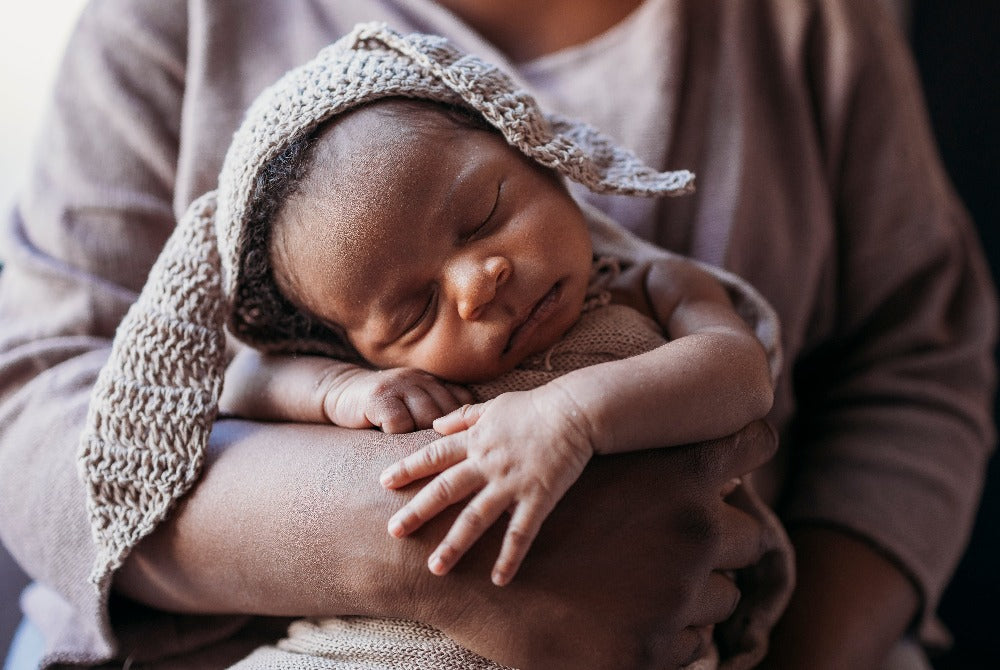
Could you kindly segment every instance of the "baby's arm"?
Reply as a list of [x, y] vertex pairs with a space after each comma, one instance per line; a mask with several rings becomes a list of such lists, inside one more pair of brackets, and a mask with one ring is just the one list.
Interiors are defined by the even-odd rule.
[[656, 318], [671, 341], [639, 356], [579, 369], [534, 390], [504, 394], [485, 404], [467, 406], [434, 422], [434, 428], [446, 436], [384, 470], [381, 480], [385, 487], [397, 488], [427, 476], [439, 475], [389, 520], [389, 532], [398, 537], [409, 534], [449, 506], [473, 496], [428, 562], [431, 572], [444, 575], [500, 515], [509, 510], [511, 517], [492, 578], [499, 585], [511, 581], [543, 521], [594, 454], [685, 444], [728, 435], [768, 413], [774, 394], [765, 350], [733, 308], [725, 289], [712, 277], [689, 260], [658, 260], [648, 268], [627, 271], [614, 291], [620, 299]]
[[430, 427], [433, 420], [472, 400], [469, 390], [457, 385], [444, 383], [427, 373], [409, 368], [373, 370], [330, 358], [315, 356], [270, 355], [243, 348], [228, 367], [220, 403], [221, 413], [249, 419], [322, 423], [329, 422], [348, 428], [380, 428], [387, 433], [400, 433]]
[[664, 345], [640, 355], [573, 371], [546, 386], [555, 386], [571, 397], [587, 421], [596, 453], [611, 453], [692, 443], [727, 436], [767, 414], [773, 401], [773, 384], [766, 352], [754, 334], [734, 309], [726, 290], [714, 277], [687, 259], [677, 257], [654, 260], [649, 266], [626, 271], [612, 291], [616, 299], [644, 311], [661, 325], [669, 341]]

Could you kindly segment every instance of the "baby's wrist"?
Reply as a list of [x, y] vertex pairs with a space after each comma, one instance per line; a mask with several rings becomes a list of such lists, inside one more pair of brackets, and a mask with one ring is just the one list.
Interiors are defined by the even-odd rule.
[[[363, 383], [365, 377], [375, 374], [373, 371], [351, 363], [340, 363], [335, 367], [330, 369], [322, 383], [325, 388], [322, 393], [323, 410], [327, 417], [337, 425], [345, 425], [352, 420], [355, 407], [367, 400], [368, 386]], [[359, 395], [352, 399], [352, 394]]]
[[580, 402], [571, 385], [564, 383], [562, 379], [557, 379], [532, 391], [544, 395], [543, 401], [545, 410], [562, 419], [564, 423], [563, 434], [588, 457], [596, 453], [602, 453], [603, 449], [601, 432], [597, 428], [591, 410]]

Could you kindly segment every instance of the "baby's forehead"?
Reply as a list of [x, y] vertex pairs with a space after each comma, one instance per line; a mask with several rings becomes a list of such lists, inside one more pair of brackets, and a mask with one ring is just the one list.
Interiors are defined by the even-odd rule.
[[396, 147], [432, 142], [441, 135], [474, 130], [495, 130], [475, 112], [437, 102], [418, 99], [388, 98], [361, 106], [328, 121], [327, 128], [322, 134], [330, 134], [338, 139], [342, 148], [379, 146], [388, 149]]
[[440, 173], [441, 165], [438, 159], [443, 151], [456, 152], [463, 143], [454, 141], [458, 135], [490, 128], [486, 122], [466, 112], [430, 101], [391, 98], [362, 106], [330, 121], [317, 135], [310, 166], [298, 191], [301, 199], [334, 204], [354, 221], [366, 218], [366, 214], [381, 213], [387, 203], [420, 194], [430, 180], [448, 177]]
[[[400, 246], [408, 236], [407, 231], [389, 223], [404, 220], [409, 203], [418, 204], [435, 195], [450, 182], [451, 176], [439, 160], [442, 146], [454, 148], [462, 143], [452, 141], [455, 133], [471, 132], [474, 128], [457, 123], [444, 107], [432, 102], [390, 99], [361, 107], [331, 121], [317, 134], [304, 178], [289, 201], [281, 218], [297, 221], [286, 233], [304, 235], [310, 241], [300, 240], [299, 250], [320, 244], [330, 256], [370, 257], [385, 251], [385, 245]], [[452, 164], [466, 164], [459, 156]], [[279, 222], [276, 228], [283, 229], [287, 226]]]

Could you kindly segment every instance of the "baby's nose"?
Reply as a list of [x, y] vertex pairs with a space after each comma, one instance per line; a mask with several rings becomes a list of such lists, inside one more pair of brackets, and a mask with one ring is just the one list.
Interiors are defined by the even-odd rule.
[[473, 264], [465, 268], [457, 278], [458, 294], [457, 304], [460, 317], [465, 320], [474, 320], [481, 317], [485, 308], [495, 297], [500, 286], [507, 282], [512, 272], [512, 268], [509, 261], [501, 256], [490, 256], [479, 263]]

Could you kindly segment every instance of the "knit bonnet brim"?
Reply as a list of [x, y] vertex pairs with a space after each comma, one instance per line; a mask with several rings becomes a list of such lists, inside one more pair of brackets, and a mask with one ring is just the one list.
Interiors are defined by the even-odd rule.
[[293, 142], [316, 131], [322, 124], [370, 102], [393, 97], [420, 99], [463, 107], [477, 114], [501, 133], [508, 143], [536, 161], [595, 192], [648, 196], [679, 195], [693, 191], [694, 175], [686, 170], [659, 172], [645, 165], [635, 156], [589, 125], [544, 112], [530, 93], [517, 85], [507, 73], [476, 56], [464, 53], [443, 37], [421, 34], [400, 35], [382, 24], [361, 24], [343, 38], [320, 52], [312, 61], [289, 72], [256, 99], [234, 137], [220, 173], [216, 222], [220, 245], [225, 292], [234, 301], [226, 324], [237, 337], [265, 351], [295, 350], [339, 356], [350, 355], [328, 329], [299, 313], [293, 318], [272, 306], [283, 302], [279, 295], [259, 295], [274, 290], [273, 282], [253, 287], [252, 291], [237, 290], [250, 285], [244, 276], [248, 255], [261, 252], [258, 241], [248, 239], [248, 220], [255, 207], [254, 186], [264, 168]]
[[689, 171], [661, 172], [653, 170], [590, 126], [543, 112], [531, 95], [498, 68], [460, 50], [444, 38], [421, 34], [401, 35], [381, 24], [361, 24], [306, 64], [287, 73], [253, 102], [234, 137], [219, 176], [218, 188], [193, 202], [161, 253], [140, 296], [118, 328], [109, 359], [95, 387], [79, 456], [80, 471], [87, 488], [89, 512], [98, 553], [92, 580], [103, 588], [134, 546], [158, 524], [199, 475], [218, 404], [225, 367], [225, 329], [265, 350], [301, 350], [338, 355], [343, 349], [305, 318], [288, 324], [286, 316], [268, 314], [252, 303], [254, 291], [240, 291], [249, 255], [267, 252], [256, 248], [246, 231], [255, 207], [255, 184], [265, 167], [295, 141], [315, 131], [324, 122], [367, 103], [390, 97], [416, 98], [461, 106], [476, 112], [501, 133], [508, 143], [539, 163], [598, 192], [652, 196], [681, 194], [692, 190], [694, 177]]

